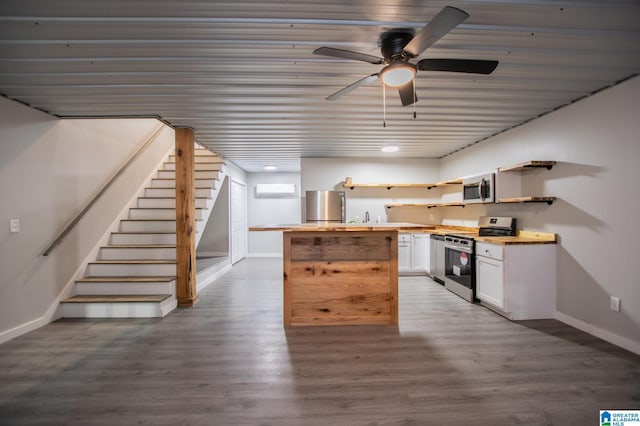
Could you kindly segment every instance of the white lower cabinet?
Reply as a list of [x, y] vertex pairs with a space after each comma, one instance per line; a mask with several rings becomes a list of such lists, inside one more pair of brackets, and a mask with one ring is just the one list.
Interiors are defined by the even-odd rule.
[[476, 246], [476, 295], [482, 304], [503, 315], [513, 320], [540, 319], [551, 318], [555, 317], [556, 303], [556, 244], [510, 245], [501, 245], [478, 242]]
[[483, 301], [490, 303], [499, 308], [504, 309], [505, 305], [504, 300], [504, 273], [503, 262], [489, 258], [477, 256], [476, 261], [477, 293], [477, 298]]
[[411, 272], [411, 234], [399, 233], [398, 236], [398, 273], [406, 273]]
[[411, 260], [412, 258], [411, 267], [412, 272], [422, 272], [426, 273], [429, 272], [430, 250], [430, 234], [420, 233], [415, 233], [411, 235]]
[[428, 273], [430, 270], [429, 266], [430, 260], [430, 234], [420, 233], [398, 233], [398, 273]]

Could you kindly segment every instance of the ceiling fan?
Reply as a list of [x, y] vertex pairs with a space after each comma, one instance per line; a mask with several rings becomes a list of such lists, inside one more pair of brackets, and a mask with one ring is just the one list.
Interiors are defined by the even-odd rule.
[[415, 78], [417, 71], [443, 71], [482, 74], [491, 74], [498, 65], [498, 61], [488, 60], [458, 59], [423, 59], [414, 64], [409, 61], [417, 57], [441, 38], [469, 17], [465, 11], [454, 7], [446, 6], [426, 25], [416, 33], [411, 29], [404, 28], [394, 29], [385, 32], [380, 36], [379, 43], [381, 48], [382, 58], [375, 56], [352, 51], [327, 47], [321, 47], [315, 50], [314, 54], [366, 62], [377, 65], [386, 65], [379, 73], [372, 74], [361, 79], [328, 96], [326, 100], [335, 100], [347, 94], [360, 87], [380, 78], [384, 85], [397, 88], [403, 106], [411, 105], [417, 101], [417, 97], [415, 93]]

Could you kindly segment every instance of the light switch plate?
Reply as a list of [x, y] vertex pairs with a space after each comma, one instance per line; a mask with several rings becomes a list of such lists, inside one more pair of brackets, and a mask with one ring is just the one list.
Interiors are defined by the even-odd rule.
[[620, 298], [613, 296], [611, 296], [610, 299], [610, 309], [614, 311], [619, 312], [620, 310], [620, 305], [621, 303]]
[[12, 233], [16, 233], [20, 232], [20, 220], [18, 219], [11, 219], [10, 222], [10, 232]]

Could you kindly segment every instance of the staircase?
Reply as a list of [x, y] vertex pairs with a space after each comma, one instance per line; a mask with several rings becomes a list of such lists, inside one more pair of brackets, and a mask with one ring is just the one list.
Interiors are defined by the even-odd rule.
[[[62, 316], [69, 318], [108, 318], [163, 317], [177, 307], [176, 289], [175, 156], [171, 155], [157, 172], [157, 177], [152, 179], [149, 187], [145, 188], [143, 196], [137, 198], [136, 207], [129, 208], [128, 217], [120, 221], [118, 231], [111, 233], [108, 245], [100, 247], [97, 259], [87, 265], [86, 276], [75, 283], [75, 295], [62, 301]], [[207, 150], [196, 145], [195, 154], [196, 240], [197, 244], [211, 212], [223, 172], [224, 160]]]

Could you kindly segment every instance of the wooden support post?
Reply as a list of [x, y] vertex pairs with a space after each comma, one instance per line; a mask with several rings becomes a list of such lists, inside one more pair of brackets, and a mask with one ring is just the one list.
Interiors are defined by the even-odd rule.
[[195, 189], [194, 148], [195, 138], [194, 131], [189, 128], [175, 128], [175, 146], [176, 170], [175, 174], [176, 182], [176, 249], [177, 271], [177, 289], [178, 307], [189, 307], [195, 305], [199, 299], [196, 290], [196, 259], [195, 236], [196, 230], [195, 219], [196, 215], [195, 204]]

